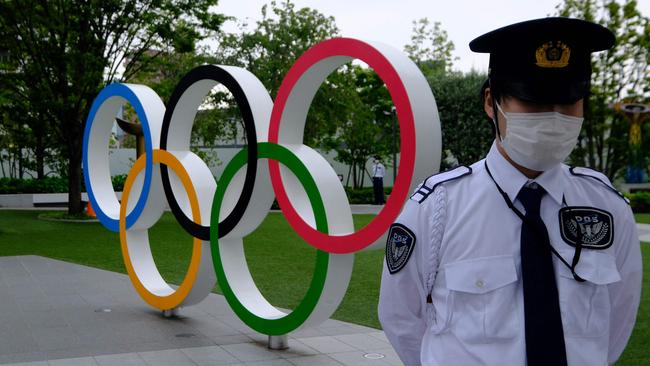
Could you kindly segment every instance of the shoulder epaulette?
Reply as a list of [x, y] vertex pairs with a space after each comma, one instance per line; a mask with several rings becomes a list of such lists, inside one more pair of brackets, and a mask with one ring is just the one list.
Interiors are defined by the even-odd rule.
[[602, 173], [590, 168], [584, 167], [570, 167], [569, 172], [574, 176], [590, 178], [600, 183], [607, 188], [607, 189], [615, 194], [625, 201], [628, 205], [630, 203], [629, 199], [626, 197], [609, 183], [608, 180]]
[[460, 166], [452, 170], [432, 175], [433, 176], [428, 177], [410, 198], [415, 201], [421, 203], [435, 191], [436, 187], [443, 183], [458, 179], [472, 174], [472, 170], [471, 167], [465, 166]]

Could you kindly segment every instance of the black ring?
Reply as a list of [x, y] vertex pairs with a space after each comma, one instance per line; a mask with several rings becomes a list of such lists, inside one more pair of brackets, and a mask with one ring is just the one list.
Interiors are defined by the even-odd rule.
[[[169, 128], [174, 111], [178, 102], [188, 88], [197, 82], [203, 80], [214, 80], [228, 89], [235, 99], [243, 118], [247, 140], [247, 164], [245, 178], [241, 194], [231, 213], [222, 221], [218, 225], [219, 238], [227, 235], [238, 224], [245, 213], [253, 192], [257, 167], [257, 140], [255, 122], [249, 102], [242, 88], [235, 78], [222, 68], [215, 65], [204, 65], [193, 69], [185, 75], [174, 90], [172, 94], [164, 115], [161, 133], [160, 148], [166, 151]], [[204, 240], [210, 240], [210, 227], [197, 224], [185, 215], [175, 198], [171, 185], [167, 166], [163, 164], [160, 168], [164, 191], [172, 213], [185, 231], [194, 237]]]

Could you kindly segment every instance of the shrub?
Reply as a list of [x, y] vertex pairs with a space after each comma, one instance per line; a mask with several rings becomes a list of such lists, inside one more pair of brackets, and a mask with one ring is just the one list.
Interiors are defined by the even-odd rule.
[[[345, 188], [346, 193], [348, 197], [350, 204], [374, 204], [374, 192], [372, 187], [365, 187], [359, 189]], [[384, 187], [384, 194], [389, 195], [393, 187]]]
[[650, 192], [642, 191], [632, 193], [626, 193], [625, 195], [630, 201], [631, 206], [633, 211], [637, 213], [646, 212], [650, 212]]
[[[372, 187], [365, 187], [360, 189], [345, 188], [346, 193], [350, 204], [374, 204], [374, 192]], [[384, 187], [384, 192], [386, 196], [390, 194], [392, 187]], [[280, 208], [276, 200], [273, 201], [272, 209], [279, 210]]]
[[0, 194], [10, 194], [33, 193], [63, 193], [68, 191], [68, 183], [67, 179], [58, 177], [46, 177], [42, 179], [28, 179], [6, 178], [0, 178]]
[[[0, 194], [21, 194], [44, 193], [66, 193], [68, 190], [68, 182], [67, 178], [55, 177], [46, 177], [42, 179], [28, 179], [6, 178], [0, 178]], [[126, 179], [126, 175], [117, 175], [112, 177], [112, 183], [115, 191], [122, 191]], [[85, 185], [82, 179], [81, 189], [85, 192]]]
[[112, 183], [112, 184], [114, 191], [119, 192], [123, 191], [124, 184], [126, 180], [127, 176], [126, 174], [121, 174], [123, 175], [116, 175], [111, 177]]

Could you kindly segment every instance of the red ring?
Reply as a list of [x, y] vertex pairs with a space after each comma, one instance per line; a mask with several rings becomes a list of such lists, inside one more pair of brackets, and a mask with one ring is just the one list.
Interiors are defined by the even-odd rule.
[[281, 119], [288, 97], [300, 77], [319, 61], [336, 56], [346, 56], [361, 60], [368, 64], [384, 82], [387, 87], [396, 108], [399, 123], [401, 148], [400, 166], [392, 192], [385, 206], [374, 220], [359, 231], [344, 236], [333, 236], [322, 233], [311, 227], [300, 217], [291, 204], [283, 185], [278, 162], [273, 160], [268, 160], [272, 186], [281, 209], [292, 228], [311, 245], [326, 252], [340, 254], [352, 253], [363, 249], [376, 241], [396, 219], [409, 192], [415, 164], [415, 129], [413, 112], [406, 89], [398, 73], [387, 58], [370, 44], [355, 39], [345, 38], [335, 38], [317, 44], [305, 52], [289, 70], [280, 87], [272, 111], [269, 130], [269, 142], [278, 143]]

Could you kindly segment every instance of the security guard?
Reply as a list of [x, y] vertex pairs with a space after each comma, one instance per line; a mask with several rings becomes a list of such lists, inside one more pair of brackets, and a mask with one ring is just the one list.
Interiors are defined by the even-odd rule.
[[472, 51], [490, 53], [489, 79], [484, 90], [484, 109], [495, 125], [496, 138], [486, 158], [468, 167], [462, 167], [427, 178], [406, 204], [403, 211], [389, 231], [378, 315], [388, 338], [405, 365], [493, 365], [596, 366], [613, 364], [622, 354], [633, 328], [640, 299], [642, 272], [640, 247], [633, 214], [628, 204], [603, 174], [584, 168], [571, 168], [563, 163], [575, 146], [583, 119], [583, 102], [588, 96], [591, 71], [590, 53], [610, 48], [616, 39], [608, 29], [580, 19], [546, 18], [514, 24], [480, 36], [470, 43]]

